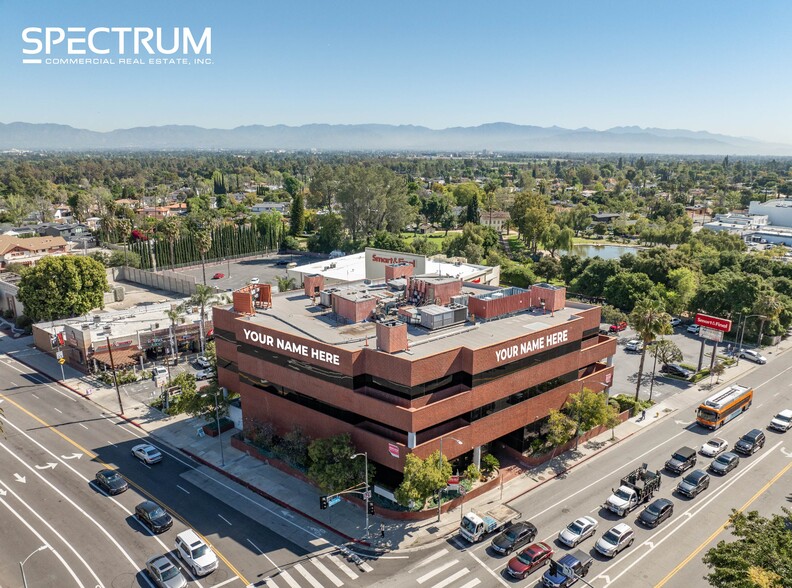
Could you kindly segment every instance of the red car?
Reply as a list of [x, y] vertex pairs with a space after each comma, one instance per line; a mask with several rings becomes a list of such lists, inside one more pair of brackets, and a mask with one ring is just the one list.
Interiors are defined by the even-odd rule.
[[224, 273], [218, 273], [220, 272], [216, 273], [212, 276], [212, 279], [220, 279], [225, 277]]
[[553, 549], [547, 544], [543, 542], [539, 542], [530, 545], [509, 561], [507, 569], [509, 574], [513, 577], [519, 579], [523, 579], [536, 569], [546, 564], [550, 559], [554, 553]]
[[621, 322], [613, 324], [609, 327], [609, 332], [619, 332], [623, 331], [627, 329], [628, 325], [626, 321], [621, 321]]

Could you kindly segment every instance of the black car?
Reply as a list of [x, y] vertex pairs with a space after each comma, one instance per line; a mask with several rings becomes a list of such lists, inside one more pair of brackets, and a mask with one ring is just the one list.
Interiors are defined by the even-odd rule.
[[655, 527], [673, 515], [673, 502], [664, 498], [659, 498], [645, 508], [638, 517], [638, 521], [649, 527]]
[[745, 455], [751, 455], [764, 446], [765, 442], [765, 437], [764, 432], [758, 429], [753, 429], [741, 437], [736, 443], [734, 447], [736, 451]]
[[173, 519], [161, 506], [152, 501], [144, 501], [135, 507], [135, 516], [149, 528], [153, 533], [161, 533], [171, 528], [173, 524]]
[[289, 261], [287, 260], [277, 260], [274, 265], [277, 266], [284, 266], [288, 265]]
[[95, 478], [97, 485], [111, 495], [116, 495], [122, 493], [128, 489], [128, 483], [116, 470], [104, 469], [96, 473]]
[[724, 475], [735, 468], [739, 463], [740, 459], [738, 455], [732, 452], [727, 452], [720, 455], [710, 463], [710, 470], [714, 473]]
[[675, 473], [680, 474], [696, 465], [696, 450], [687, 446], [683, 446], [675, 452], [665, 464], [665, 469]]
[[661, 373], [665, 373], [674, 376], [686, 379], [692, 376], [693, 372], [679, 365], [675, 364], [665, 364], [660, 369]]
[[677, 486], [677, 492], [686, 496], [693, 498], [701, 492], [709, 487], [710, 479], [709, 475], [704, 471], [700, 469], [696, 469], [689, 473]]
[[512, 525], [503, 532], [493, 539], [491, 545], [494, 551], [503, 554], [510, 554], [513, 550], [521, 547], [526, 544], [530, 543], [535, 539], [537, 532], [537, 528], [529, 522], [519, 522]]

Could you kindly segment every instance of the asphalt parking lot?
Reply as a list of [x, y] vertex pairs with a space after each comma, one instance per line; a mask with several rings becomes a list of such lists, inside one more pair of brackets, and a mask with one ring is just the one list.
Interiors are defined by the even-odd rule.
[[[633, 329], [629, 328], [617, 334], [618, 338], [617, 350], [614, 359], [615, 370], [613, 385], [610, 390], [611, 395], [624, 394], [634, 396], [641, 354], [637, 353], [626, 352], [625, 347], [628, 341], [639, 338]], [[680, 380], [664, 377], [660, 372], [661, 365], [656, 365], [656, 374], [653, 387], [651, 376], [654, 361], [654, 357], [647, 352], [642, 380], [640, 397], [644, 399], [648, 398], [651, 390], [653, 400], [657, 402], [674, 393], [685, 389], [691, 385]], [[697, 366], [701, 347], [701, 340], [699, 336], [686, 331], [686, 326], [682, 325], [674, 328], [674, 333], [665, 337], [677, 345], [683, 354], [683, 363]], [[712, 343], [708, 341], [705, 350], [703, 367], [708, 367], [711, 360]], [[719, 356], [725, 354], [727, 342], [718, 345]], [[607, 330], [610, 325], [602, 323], [601, 328]], [[766, 351], [762, 352], [767, 355]]]
[[[269, 254], [260, 258], [241, 260], [231, 260], [207, 263], [206, 268], [207, 285], [226, 290], [235, 290], [249, 283], [251, 278], [258, 277], [261, 283], [271, 283], [277, 290], [277, 278], [286, 276], [286, 264], [293, 262], [299, 265], [318, 261], [319, 258], [306, 256]], [[202, 283], [202, 270], [200, 265], [193, 267], [180, 269], [176, 272], [194, 277], [197, 283]], [[216, 274], [223, 274], [222, 278], [213, 279]]]

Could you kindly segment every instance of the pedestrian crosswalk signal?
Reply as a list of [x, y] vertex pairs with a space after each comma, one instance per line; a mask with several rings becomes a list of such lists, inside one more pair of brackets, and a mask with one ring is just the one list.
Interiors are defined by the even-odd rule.
[[320, 509], [323, 510], [328, 508], [328, 497], [326, 496], [320, 496]]

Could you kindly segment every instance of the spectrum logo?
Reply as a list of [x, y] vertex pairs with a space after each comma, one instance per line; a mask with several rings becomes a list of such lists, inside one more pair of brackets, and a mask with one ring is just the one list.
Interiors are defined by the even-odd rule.
[[197, 35], [188, 27], [175, 27], [171, 29], [140, 27], [97, 27], [89, 29], [85, 27], [27, 27], [22, 31], [23, 53], [22, 64], [69, 65], [203, 65], [212, 64], [212, 28], [207, 26]]

